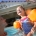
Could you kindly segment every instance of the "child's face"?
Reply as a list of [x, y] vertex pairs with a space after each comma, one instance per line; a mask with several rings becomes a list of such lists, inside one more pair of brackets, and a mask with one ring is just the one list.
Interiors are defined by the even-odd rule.
[[17, 8], [17, 13], [19, 16], [23, 16], [24, 14], [24, 10], [22, 8], [18, 7]]

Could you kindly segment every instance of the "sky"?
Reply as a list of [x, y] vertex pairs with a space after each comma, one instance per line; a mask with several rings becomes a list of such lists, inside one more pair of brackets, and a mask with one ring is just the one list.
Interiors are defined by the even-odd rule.
[[[27, 0], [9, 0], [11, 1], [25, 1]], [[10, 1], [8, 0], [4, 0], [3, 1], [8, 1]], [[0, 0], [0, 3], [2, 1]]]

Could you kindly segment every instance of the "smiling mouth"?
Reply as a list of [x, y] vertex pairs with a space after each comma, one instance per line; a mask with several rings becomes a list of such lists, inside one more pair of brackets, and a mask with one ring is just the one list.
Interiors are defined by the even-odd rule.
[[18, 12], [21, 13], [21, 12], [22, 11]]

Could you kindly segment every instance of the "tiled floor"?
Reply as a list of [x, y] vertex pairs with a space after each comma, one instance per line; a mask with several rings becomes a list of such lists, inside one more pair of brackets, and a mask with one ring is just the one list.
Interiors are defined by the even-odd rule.
[[[18, 32], [18, 30], [13, 28], [14, 27], [8, 27], [7, 29], [6, 27], [4, 31], [7, 32], [7, 36], [23, 36], [23, 31]], [[32, 36], [36, 36], [36, 32], [35, 34]]]

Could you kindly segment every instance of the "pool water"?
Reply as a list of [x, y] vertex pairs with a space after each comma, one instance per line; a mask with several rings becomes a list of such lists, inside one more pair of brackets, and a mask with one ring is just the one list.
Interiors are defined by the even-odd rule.
[[5, 28], [4, 31], [7, 32], [7, 36], [11, 36], [17, 33], [18, 31], [18, 30], [12, 27], [7, 27], [9, 28]]
[[[23, 31], [20, 31], [19, 33], [18, 29], [16, 29], [12, 27], [8, 27], [3, 30], [6, 32], [7, 32], [7, 36], [23, 36]], [[36, 36], [36, 32], [35, 34], [32, 36]]]

